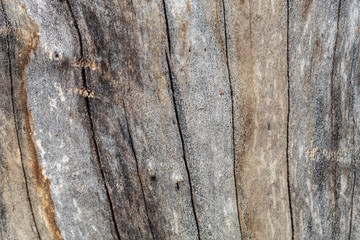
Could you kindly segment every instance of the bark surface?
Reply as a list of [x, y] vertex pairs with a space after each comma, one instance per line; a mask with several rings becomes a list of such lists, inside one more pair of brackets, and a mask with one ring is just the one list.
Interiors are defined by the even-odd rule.
[[0, 0], [0, 240], [83, 239], [334, 239], [360, 239], [360, 174], [359, 155], [360, 133], [359, 0], [307, 0], [301, 1], [199, 0]]

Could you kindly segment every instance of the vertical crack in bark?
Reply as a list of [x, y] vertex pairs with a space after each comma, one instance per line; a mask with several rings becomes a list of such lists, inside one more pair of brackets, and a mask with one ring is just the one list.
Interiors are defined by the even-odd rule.
[[181, 142], [182, 145], [183, 157], [185, 163], [185, 167], [187, 172], [188, 179], [190, 187], [191, 197], [191, 201], [195, 219], [197, 229], [198, 233], [198, 239], [202, 239], [200, 237], [200, 232], [198, 220], [195, 207], [194, 200], [194, 196], [190, 173], [189, 168], [187, 162], [185, 151], [185, 144], [183, 135], [180, 124], [176, 101], [175, 96], [175, 89], [173, 85], [173, 81], [172, 77], [170, 64], [169, 59], [167, 54], [165, 53], [169, 73], [170, 85], [172, 93], [173, 100], [176, 119]]
[[9, 35], [11, 31], [10, 29], [10, 25], [6, 11], [4, 5], [3, 0], [1, 0], [1, 5], [4, 15], [5, 22], [6, 28], [6, 40], [7, 46], [8, 66], [8, 70], [10, 79], [11, 87], [10, 85], [11, 91], [11, 96], [12, 110], [14, 119], [15, 131], [16, 131], [17, 143], [19, 149], [22, 169], [25, 183], [25, 187], [28, 201], [35, 228], [38, 238], [41, 240], [40, 232], [39, 232], [35, 216], [31, 199], [28, 185], [27, 176], [23, 160], [23, 155], [20, 142], [19, 131], [19, 127], [17, 123], [17, 119], [15, 109], [15, 101], [14, 82], [12, 72], [12, 64], [10, 50], [10, 37]]
[[171, 55], [171, 44], [170, 31], [166, 8], [165, 0], [162, 0], [163, 4], [164, 11], [164, 15], [166, 27], [166, 32], [167, 36], [168, 46], [169, 56], [165, 51], [165, 55], [167, 64], [170, 83], [171, 88], [175, 114], [176, 119], [181, 142], [182, 146], [183, 157], [190, 187], [191, 198], [191, 202], [193, 210], [196, 226], [198, 234], [198, 239], [201, 239], [200, 235], [200, 231], [199, 224], [196, 212], [194, 201], [194, 196], [190, 173], [186, 157], [185, 146], [185, 144], [182, 130], [181, 129], [178, 110], [175, 95], [175, 89], [172, 76], [172, 72], [170, 63], [169, 58]]
[[[90, 124], [91, 136], [94, 146], [96, 155], [96, 159], [98, 163], [101, 176], [104, 182], [104, 186], [105, 188], [106, 194], [110, 209], [110, 212], [115, 229], [116, 234], [118, 239], [121, 239], [116, 220], [113, 206], [111, 198], [108, 187], [106, 181], [105, 175], [103, 170], [102, 167], [100, 155], [98, 147], [96, 140], [93, 120], [92, 119], [90, 107], [90, 102], [88, 97], [85, 97], [87, 112]], [[84, 51], [82, 37], [80, 30], [70, 3], [69, 4], [69, 0], [66, 0], [71, 16], [73, 20], [74, 26], [76, 30], [78, 36], [80, 48], [80, 55], [83, 61], [84, 55]], [[88, 89], [88, 86], [86, 77], [85, 66], [82, 66], [81, 72], [83, 81], [83, 86], [84, 84], [85, 89]]]
[[140, 176], [139, 166], [138, 161], [133, 143], [134, 143], [130, 129], [129, 124], [129, 122], [127, 116], [127, 112], [126, 107], [124, 101], [124, 99], [122, 99], [123, 107], [125, 114], [126, 125], [129, 136], [129, 143], [136, 163], [137, 175], [138, 178], [140, 183], [141, 188], [144, 201], [144, 205], [146, 214], [148, 221], [149, 226], [151, 234], [151, 239], [154, 239], [154, 234], [152, 230], [152, 225], [149, 217], [147, 204], [146, 201], [144, 189], [142, 180]]
[[234, 113], [234, 102], [233, 89], [231, 77], [231, 72], [229, 64], [228, 49], [228, 39], [227, 28], [226, 13], [225, 0], [222, 0], [223, 13], [224, 29], [225, 45], [225, 49], [226, 65], [228, 73], [228, 77], [230, 92], [231, 101], [232, 127], [232, 132], [233, 152], [233, 172], [235, 188], [236, 206], [237, 210], [237, 214], [239, 226], [240, 235], [242, 235], [241, 233], [240, 214], [239, 207], [238, 194], [237, 190], [238, 188], [236, 178], [236, 172], [235, 168], [236, 162], [235, 138], [235, 134]]
[[290, 5], [289, 7], [290, 2], [291, 1], [287, 0], [287, 51], [287, 83], [288, 87], [287, 98], [288, 101], [287, 106], [288, 104], [287, 111], [287, 123], [286, 130], [287, 134], [286, 145], [286, 154], [287, 176], [287, 180], [289, 208], [290, 217], [291, 225], [291, 239], [293, 240], [294, 238], [295, 231], [294, 230], [294, 223], [293, 212], [291, 194], [290, 174], [289, 157], [289, 135], [290, 109], [291, 105], [290, 96], [290, 74], [289, 70], [290, 56], [290, 51], [289, 47], [290, 41], [289, 37], [290, 25]]
[[166, 7], [165, 0], [162, 0], [164, 12], [164, 16], [165, 20], [166, 28], [167, 37], [168, 45], [169, 54], [173, 53], [171, 51], [171, 42], [170, 33], [169, 22], [168, 20]]
[[339, 101], [342, 101], [337, 98], [338, 91], [337, 86], [334, 86], [335, 77], [336, 57], [339, 34], [340, 21], [341, 13], [341, 0], [339, 0], [337, 20], [336, 33], [333, 51], [332, 62], [331, 79], [330, 85], [331, 107], [331, 146], [332, 152], [330, 162], [330, 174], [333, 174], [330, 177], [330, 187], [334, 189], [330, 189], [332, 197], [334, 202], [331, 203], [332, 217], [332, 227], [333, 231], [332, 236], [335, 237], [337, 233], [338, 226], [336, 225], [340, 224], [338, 220], [338, 199], [339, 195], [337, 187], [338, 185], [337, 173], [338, 171], [338, 160], [335, 155], [337, 154], [339, 146], [339, 133], [340, 129], [339, 124], [337, 116], [342, 113], [340, 113], [341, 109], [338, 109]]

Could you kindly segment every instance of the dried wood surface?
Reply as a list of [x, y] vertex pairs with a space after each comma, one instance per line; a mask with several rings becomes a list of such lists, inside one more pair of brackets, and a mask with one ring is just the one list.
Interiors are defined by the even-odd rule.
[[245, 0], [0, 0], [0, 239], [8, 240], [83, 239], [360, 239], [360, 182], [359, 147], [360, 139], [359, 21], [360, 0], [253, 1]]

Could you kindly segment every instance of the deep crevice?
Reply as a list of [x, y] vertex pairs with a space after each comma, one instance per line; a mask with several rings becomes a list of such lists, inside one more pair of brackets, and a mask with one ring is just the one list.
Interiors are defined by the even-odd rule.
[[[130, 129], [129, 124], [129, 122], [127, 116], [127, 112], [125, 104], [124, 99], [122, 101], [125, 114], [124, 113], [125, 117], [126, 125], [129, 137], [129, 142], [136, 164], [137, 174], [140, 184], [144, 201], [144, 205], [146, 214], [148, 221], [149, 226], [152, 236], [151, 238], [154, 239], [154, 234], [152, 230], [152, 225], [149, 216], [148, 212], [148, 208], [146, 202], [145, 194], [143, 185], [142, 180], [140, 176], [140, 173], [138, 161], [133, 143], [134, 143]], [[150, 178], [157, 178], [154, 176]]]
[[190, 173], [186, 157], [185, 146], [185, 144], [183, 134], [181, 129], [178, 111], [175, 96], [175, 90], [173, 82], [172, 73], [169, 59], [171, 55], [171, 44], [170, 31], [169, 24], [167, 16], [167, 12], [166, 7], [165, 0], [162, 0], [163, 4], [164, 11], [164, 15], [166, 27], [167, 40], [168, 44], [168, 55], [165, 51], [165, 55], [167, 64], [170, 83], [171, 90], [172, 94], [172, 98], [174, 106], [175, 115], [177, 123], [179, 133], [182, 146], [183, 157], [190, 187], [191, 198], [191, 202], [193, 210], [196, 226], [198, 234], [198, 239], [201, 239], [199, 225], [195, 207], [194, 200], [194, 196]]
[[234, 113], [234, 102], [233, 89], [231, 77], [231, 73], [229, 64], [228, 49], [228, 43], [227, 26], [226, 15], [225, 0], [222, 0], [223, 13], [224, 29], [225, 45], [225, 49], [226, 65], [228, 73], [228, 78], [230, 91], [231, 103], [232, 124], [232, 131], [233, 151], [233, 170], [235, 189], [236, 203], [238, 220], [239, 226], [240, 235], [242, 235], [241, 229], [240, 218], [240, 213], [238, 196], [236, 178], [236, 170], [235, 168], [236, 164], [236, 160], [235, 139], [235, 134]]
[[286, 139], [286, 154], [287, 176], [288, 197], [289, 205], [289, 209], [291, 225], [291, 239], [294, 240], [295, 231], [294, 226], [293, 209], [292, 205], [291, 192], [290, 173], [289, 158], [289, 133], [290, 111], [291, 104], [290, 97], [290, 73], [289, 69], [290, 57], [290, 48], [289, 50], [290, 42], [290, 38], [289, 40], [290, 32], [290, 5], [289, 7], [290, 2], [291, 1], [287, 0], [287, 41], [286, 45], [287, 51], [287, 83], [288, 87], [287, 92], [287, 98], [288, 104], [287, 110]]
[[194, 200], [193, 201], [194, 197], [193, 189], [191, 181], [190, 173], [186, 158], [185, 145], [184, 139], [180, 124], [176, 101], [175, 96], [175, 89], [173, 85], [173, 80], [172, 78], [170, 62], [167, 54], [165, 53], [167, 63], [168, 67], [170, 84], [172, 95], [176, 119], [181, 142], [182, 146], [183, 156], [184, 161], [190, 187], [191, 197], [191, 201], [195, 219], [195, 221], [198, 233], [198, 239], [202, 239], [200, 237], [200, 232], [198, 220], [195, 207]]
[[166, 28], [167, 37], [168, 45], [169, 54], [171, 54], [171, 42], [170, 33], [169, 22], [168, 20], [166, 7], [165, 0], [162, 0], [164, 12], [164, 16], [165, 20]]
[[[114, 224], [116, 234], [118, 239], [121, 240], [120, 235], [116, 220], [113, 206], [108, 187], [106, 181], [105, 175], [103, 170], [102, 167], [100, 155], [98, 147], [96, 140], [94, 126], [93, 121], [91, 116], [90, 103], [89, 98], [85, 96], [86, 107], [89, 120], [91, 133], [96, 155], [96, 159], [98, 163], [101, 176], [104, 182], [104, 186], [105, 188], [106, 194], [110, 208], [111, 217]], [[81, 60], [84, 60], [84, 51], [82, 37], [80, 30], [70, 3], [69, 4], [69, 0], [66, 0], [67, 5], [69, 9], [73, 22], [75, 28], [78, 36], [80, 48], [80, 54]], [[81, 71], [83, 82], [83, 86], [88, 90], [88, 86], [86, 77], [85, 66], [81, 65]]]
[[8, 64], [8, 68], [11, 85], [11, 94], [12, 110], [14, 119], [15, 131], [16, 131], [17, 143], [19, 149], [21, 161], [21, 163], [24, 179], [28, 202], [29, 202], [30, 210], [34, 223], [35, 229], [37, 233], [38, 238], [41, 240], [40, 232], [39, 232], [35, 216], [31, 199], [28, 185], [27, 176], [23, 160], [23, 155], [20, 142], [19, 131], [19, 127], [17, 123], [17, 119], [15, 111], [15, 100], [14, 83], [12, 72], [12, 64], [10, 50], [10, 36], [9, 38], [10, 30], [10, 25], [4, 5], [3, 1], [1, 0], [1, 6], [4, 14], [4, 18], [6, 23], [6, 36], [7, 48]]

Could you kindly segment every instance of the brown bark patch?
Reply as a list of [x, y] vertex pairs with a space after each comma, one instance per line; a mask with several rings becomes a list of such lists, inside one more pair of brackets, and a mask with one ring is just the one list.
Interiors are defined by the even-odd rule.
[[17, 97], [19, 98], [22, 116], [21, 120], [25, 128], [24, 133], [25, 149], [22, 149], [31, 160], [31, 169], [27, 170], [31, 172], [30, 177], [35, 177], [34, 181], [29, 181], [36, 184], [37, 196], [41, 201], [42, 207], [45, 214], [46, 225], [53, 239], [61, 240], [62, 238], [60, 231], [57, 224], [55, 213], [54, 203], [51, 195], [49, 179], [44, 176], [42, 168], [39, 161], [34, 141], [31, 112], [30, 112], [28, 104], [26, 68], [30, 60], [31, 53], [32, 51], [36, 57], [36, 52], [39, 45], [38, 25], [30, 17], [26, 12], [26, 5], [22, 5], [24, 15], [24, 19], [21, 25], [20, 31], [16, 31], [17, 35], [17, 47], [21, 48], [16, 50], [16, 52], [20, 52], [19, 57], [20, 82]]
[[224, 37], [223, 39], [223, 37], [225, 25], [226, 24], [221, 21], [226, 21], [220, 14], [220, 13], [225, 14], [221, 11], [224, 10], [220, 4], [222, 4], [218, 1], [215, 1], [216, 9], [215, 19], [214, 34], [222, 52], [224, 56], [226, 55], [225, 50], [226, 52], [224, 38], [226, 38], [225, 34]]
[[189, 15], [191, 15], [191, 5], [189, 1], [190, 0], [186, 0], [187, 12], [188, 10]]
[[324, 48], [323, 43], [320, 36], [318, 34], [315, 42], [315, 54], [319, 55], [320, 57], [323, 53]]
[[187, 43], [186, 38], [187, 40], [187, 32], [189, 25], [189, 24], [188, 20], [183, 20], [185, 21], [182, 21], [180, 28], [180, 37], [182, 45], [182, 50], [181, 52], [185, 53], [187, 48], [186, 47]]
[[305, 17], [307, 16], [311, 7], [313, 3], [313, 0], [305, 0], [304, 3], [304, 8], [302, 16]]

